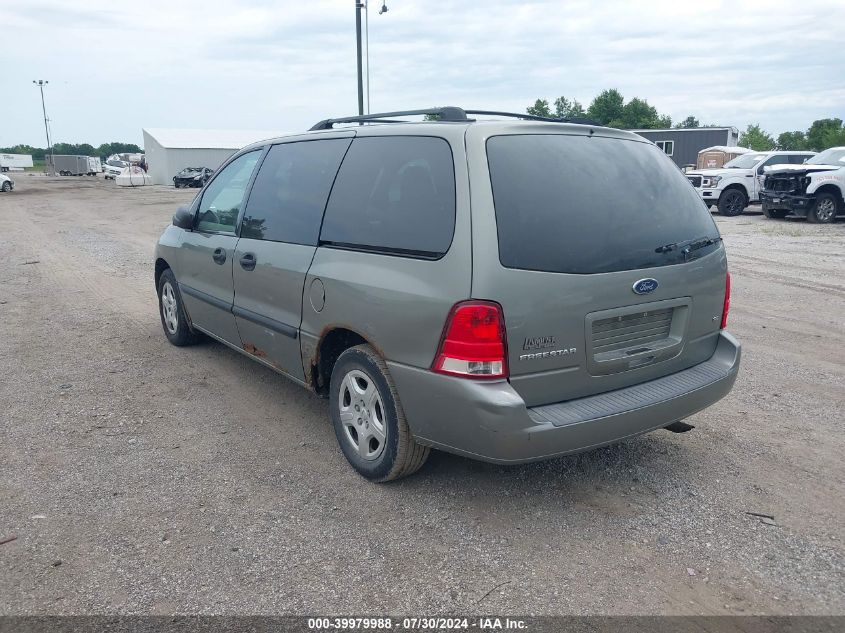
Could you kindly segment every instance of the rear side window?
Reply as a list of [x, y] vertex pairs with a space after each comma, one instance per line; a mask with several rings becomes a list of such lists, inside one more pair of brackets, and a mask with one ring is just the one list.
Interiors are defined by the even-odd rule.
[[241, 228], [241, 237], [313, 245], [317, 244], [322, 216], [331, 188], [344, 154], [349, 146], [350, 139], [327, 139], [283, 144], [272, 146], [258, 172], [248, 200]]
[[437, 257], [445, 253], [451, 244], [455, 223], [455, 190], [454, 167], [450, 146], [444, 139], [431, 137], [372, 137], [354, 139], [339, 172], [324, 216], [321, 242], [336, 246], [425, 257]]
[[[719, 246], [712, 245], [683, 254], [683, 241], [718, 236], [715, 224], [693, 188], [673, 163], [654, 144], [609, 138], [568, 135], [518, 135], [491, 137], [486, 144], [497, 225], [500, 261], [504, 267], [566, 273], [603, 273], [679, 263], [711, 252]], [[678, 244], [676, 248], [658, 252], [658, 246]]]

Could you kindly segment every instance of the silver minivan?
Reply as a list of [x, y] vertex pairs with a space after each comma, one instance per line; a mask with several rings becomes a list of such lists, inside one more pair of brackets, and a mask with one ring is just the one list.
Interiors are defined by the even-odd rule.
[[[423, 465], [431, 447], [502, 465], [545, 459], [612, 443], [657, 429], [688, 430], [681, 420], [719, 400], [731, 390], [739, 368], [740, 345], [726, 330], [731, 285], [724, 246], [707, 208], [669, 158], [651, 143], [632, 133], [591, 125], [451, 107], [325, 120], [307, 133], [255, 143], [234, 154], [163, 233], [156, 250], [155, 279], [164, 334], [178, 347], [209, 336], [329, 399], [330, 416], [341, 449], [351, 465], [368, 480], [385, 481], [411, 474]], [[435, 121], [407, 122], [406, 117], [426, 114]]]

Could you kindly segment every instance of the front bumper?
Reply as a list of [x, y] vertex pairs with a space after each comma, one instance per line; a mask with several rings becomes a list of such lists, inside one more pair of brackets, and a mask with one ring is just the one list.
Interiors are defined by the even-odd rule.
[[717, 203], [720, 195], [721, 194], [721, 190], [713, 188], [702, 188], [700, 189], [696, 189], [696, 191], [704, 202], [709, 206], [713, 205]]
[[764, 191], [760, 193], [760, 201], [775, 209], [788, 209], [794, 216], [806, 217], [809, 211], [813, 206], [815, 200], [814, 196]]
[[729, 333], [721, 332], [714, 355], [705, 362], [675, 374], [615, 391], [561, 403], [529, 408], [507, 381], [481, 381], [451, 377], [395, 363], [388, 363], [412, 432], [420, 443], [480, 460], [503, 464], [536, 461], [606, 445], [664, 427], [689, 416], [715, 403], [729, 393], [736, 379], [741, 357], [740, 345]]

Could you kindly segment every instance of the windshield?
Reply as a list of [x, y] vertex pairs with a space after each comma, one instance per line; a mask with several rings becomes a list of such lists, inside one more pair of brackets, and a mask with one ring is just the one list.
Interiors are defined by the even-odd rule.
[[711, 242], [686, 254], [681, 246], [661, 249], [665, 245], [679, 245], [690, 240], [716, 240], [718, 232], [710, 214], [686, 179], [666, 155], [653, 144], [612, 138], [554, 134], [495, 136], [487, 141], [487, 151], [497, 225], [500, 263], [509, 268], [579, 274], [602, 273], [677, 264], [696, 259], [719, 248], [718, 242]]
[[753, 154], [745, 154], [729, 161], [723, 166], [726, 168], [749, 169], [754, 167], [758, 162], [767, 156], [764, 154], [755, 153]]
[[807, 160], [805, 164], [828, 165], [834, 165], [842, 163], [845, 163], [845, 148], [831, 148], [816, 155]]

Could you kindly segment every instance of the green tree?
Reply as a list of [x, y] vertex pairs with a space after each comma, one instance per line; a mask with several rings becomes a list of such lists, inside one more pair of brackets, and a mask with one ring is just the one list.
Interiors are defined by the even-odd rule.
[[553, 116], [549, 107], [548, 99], [537, 99], [533, 105], [528, 107], [526, 111], [528, 115], [551, 118]]
[[759, 124], [750, 124], [747, 128], [740, 136], [738, 142], [740, 146], [759, 151], [766, 151], [774, 149], [775, 142], [771, 135], [762, 130]]
[[597, 123], [604, 125], [610, 125], [623, 119], [624, 103], [624, 99], [621, 93], [615, 89], [609, 89], [603, 91], [593, 99], [587, 111], [588, 117]]
[[807, 141], [805, 133], [800, 131], [794, 131], [792, 132], [782, 132], [777, 138], [777, 149], [782, 150], [807, 150]]
[[554, 115], [558, 118], [565, 118], [569, 119], [578, 118], [584, 118], [587, 116], [582, 104], [575, 99], [571, 100], [571, 101], [564, 96], [560, 96], [554, 101], [555, 111]]
[[843, 128], [843, 121], [838, 118], [829, 118], [814, 121], [808, 130], [806, 136], [808, 148], [817, 151], [821, 151], [828, 148], [841, 145], [845, 145], [845, 128]]
[[699, 128], [701, 126], [698, 119], [695, 116], [691, 115], [675, 125], [676, 128], [681, 129]]
[[650, 105], [646, 100], [635, 97], [623, 106], [621, 119], [609, 122], [611, 126], [632, 129], [654, 129], [660, 127], [664, 121], [662, 120], [655, 107]]

